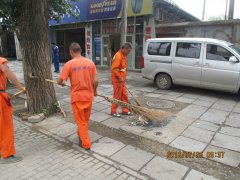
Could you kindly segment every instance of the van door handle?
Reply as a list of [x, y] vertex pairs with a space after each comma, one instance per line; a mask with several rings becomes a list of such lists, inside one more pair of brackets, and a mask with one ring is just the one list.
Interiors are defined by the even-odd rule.
[[209, 67], [209, 63], [206, 63], [202, 66], [205, 67]]

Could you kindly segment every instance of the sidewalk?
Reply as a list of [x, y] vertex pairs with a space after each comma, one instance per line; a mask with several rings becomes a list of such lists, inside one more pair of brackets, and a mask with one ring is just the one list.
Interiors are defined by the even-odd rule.
[[[112, 160], [125, 165], [133, 170], [148, 174], [151, 177], [156, 179], [161, 176], [161, 171], [156, 167], [161, 167], [169, 161], [169, 166], [163, 172], [171, 170], [171, 174], [175, 176], [179, 179], [189, 177], [196, 170], [220, 179], [240, 179], [239, 165], [240, 161], [240, 137], [239, 133], [240, 123], [239, 119], [240, 115], [240, 104], [234, 95], [201, 90], [194, 90], [186, 88], [181, 91], [164, 91], [158, 90], [153, 86], [151, 82], [142, 79], [140, 74], [132, 72], [128, 74], [128, 86], [132, 93], [141, 100], [144, 105], [148, 107], [152, 106], [156, 108], [165, 106], [167, 104], [174, 107], [164, 109], [173, 114], [162, 127], [154, 126], [147, 127], [131, 126], [132, 118], [114, 118], [109, 115], [110, 111], [110, 104], [99, 97], [95, 98], [90, 125], [92, 140], [94, 142], [92, 150], [97, 153]], [[60, 115], [48, 118], [41, 122], [32, 126], [37, 129], [60, 140], [65, 143], [70, 143], [77, 144], [76, 126], [72, 117], [70, 102], [69, 89], [55, 86], [58, 99], [66, 112], [68, 117], [64, 118]], [[166, 159], [168, 151], [175, 152], [181, 150], [194, 152], [203, 151], [204, 155], [211, 153], [225, 152], [224, 158], [209, 158], [191, 159], [175, 158], [168, 160]], [[99, 93], [112, 97], [112, 86], [109, 79], [110, 76], [108, 70], [99, 70], [99, 76], [100, 80]], [[10, 65], [14, 70], [19, 78], [22, 80], [21, 62], [11, 62]], [[142, 159], [141, 162], [131, 161], [127, 161], [130, 159]], [[55, 79], [59, 74], [53, 74]], [[10, 90], [11, 94], [16, 90]], [[142, 154], [137, 152], [144, 150]], [[134, 146], [140, 148], [138, 151]], [[138, 157], [145, 157], [143, 159]]]
[[17, 154], [23, 157], [23, 161], [18, 163], [10, 164], [0, 164], [0, 179], [3, 180], [7, 179], [16, 180], [31, 179], [54, 180], [65, 179], [63, 180], [82, 179], [104, 179], [102, 180], [118, 178], [119, 179], [150, 179], [146, 176], [140, 175], [136, 172], [129, 170], [114, 162], [103, 158], [101, 156], [94, 154], [90, 154], [76, 146], [72, 147], [71, 145], [62, 142], [50, 137], [27, 126], [15, 119], [15, 138]]

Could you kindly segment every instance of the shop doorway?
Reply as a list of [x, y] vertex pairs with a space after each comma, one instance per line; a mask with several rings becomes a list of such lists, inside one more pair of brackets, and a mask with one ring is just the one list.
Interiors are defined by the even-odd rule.
[[56, 42], [59, 47], [59, 50], [60, 58], [62, 62], [66, 62], [67, 60], [71, 59], [69, 52], [69, 46], [72, 42], [76, 42], [79, 43], [82, 49], [82, 55], [85, 56], [85, 30], [84, 28], [80, 28], [78, 29], [60, 30], [57, 31], [57, 35]]
[[111, 63], [112, 59], [117, 51], [120, 49], [120, 35], [118, 34], [116, 35], [104, 35], [103, 38], [103, 58], [102, 65], [107, 66], [111, 66]]
[[[110, 67], [111, 65], [112, 59], [117, 52], [118, 52], [121, 47], [121, 39], [120, 34], [115, 34], [117, 35], [106, 35], [102, 36], [103, 48], [103, 52], [102, 65]], [[134, 46], [132, 50], [130, 53], [127, 58], [128, 69], [134, 69], [134, 64], [133, 58], [134, 60], [134, 49], [135, 51]], [[131, 43], [133, 45], [134, 40], [134, 36], [132, 35], [127, 35], [126, 41]]]

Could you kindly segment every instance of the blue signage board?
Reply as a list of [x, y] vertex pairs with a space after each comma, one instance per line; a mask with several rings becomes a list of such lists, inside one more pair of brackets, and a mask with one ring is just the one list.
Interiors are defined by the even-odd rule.
[[87, 5], [88, 12], [87, 13], [87, 19], [90, 20], [97, 20], [101, 19], [114, 18], [118, 17], [121, 11], [122, 7], [122, 0], [88, 0]]
[[[73, 2], [68, 0], [69, 2], [72, 6], [72, 11], [73, 11], [79, 15], [76, 17], [72, 16], [68, 14], [65, 14], [59, 22], [53, 21], [55, 20], [50, 20], [49, 23], [50, 26], [64, 24], [76, 23], [81, 22], [85, 22], [97, 20], [108, 19], [112, 19], [123, 16], [122, 15], [122, 0], [80, 0], [76, 2]], [[148, 14], [152, 14], [152, 0], [128, 0], [128, 16], [139, 16]]]
[[50, 20], [49, 23], [50, 26], [58, 25], [62, 24], [66, 24], [82, 22], [86, 22], [87, 20], [87, 0], [79, 0], [78, 2], [74, 2], [70, 1], [69, 2], [72, 6], [72, 11], [78, 14], [78, 16], [77, 17], [69, 15], [70, 14], [64, 14], [61, 20], [58, 22], [54, 20]]

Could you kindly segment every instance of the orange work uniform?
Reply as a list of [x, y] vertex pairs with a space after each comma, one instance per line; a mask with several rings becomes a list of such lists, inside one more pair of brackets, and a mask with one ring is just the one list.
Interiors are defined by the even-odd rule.
[[76, 122], [78, 126], [78, 135], [82, 142], [82, 147], [85, 148], [89, 148], [91, 147], [91, 143], [90, 138], [88, 132], [88, 124], [91, 112], [92, 107], [92, 103], [94, 99], [94, 97], [93, 76], [97, 74], [97, 71], [95, 66], [93, 62], [90, 60], [86, 58], [82, 57], [76, 57], [66, 63], [62, 70], [60, 77], [65, 81], [69, 78], [70, 78], [71, 86], [71, 99], [73, 114]]
[[[113, 58], [112, 62], [111, 73], [111, 78], [113, 86], [114, 91], [113, 98], [128, 103], [128, 93], [126, 87], [126, 75], [127, 61], [127, 57], [123, 54], [121, 50], [119, 50], [115, 55]], [[117, 113], [118, 104], [112, 104], [111, 109], [111, 114], [113, 114]], [[128, 113], [128, 109], [123, 107], [122, 109], [122, 113]], [[120, 82], [119, 77], [123, 78], [124, 82]]]
[[[14, 134], [13, 121], [12, 117], [13, 109], [10, 103], [9, 97], [8, 97], [7, 93], [4, 92], [6, 88], [7, 80], [6, 76], [4, 74], [0, 68], [0, 152], [1, 156], [3, 159], [13, 155], [16, 153], [14, 145]], [[5, 58], [1, 58], [0, 56], [0, 66], [7, 63], [7, 61]]]

